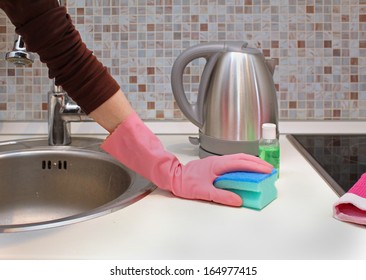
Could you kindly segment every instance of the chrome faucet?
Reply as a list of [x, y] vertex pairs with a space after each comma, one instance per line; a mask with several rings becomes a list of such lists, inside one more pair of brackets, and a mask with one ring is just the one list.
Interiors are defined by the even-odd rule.
[[[67, 145], [71, 144], [71, 127], [70, 122], [91, 121], [92, 119], [87, 116], [82, 110], [67, 94], [62, 88], [61, 86], [56, 86], [54, 82], [52, 88], [48, 94], [48, 142], [50, 146], [61, 145]], [[18, 36], [14, 44], [14, 49], [6, 54], [6, 60], [12, 63], [18, 67], [30, 65], [34, 62], [34, 55], [26, 50], [22, 37]]]
[[54, 84], [52, 89], [48, 94], [48, 142], [50, 146], [61, 145], [67, 145], [71, 144], [71, 127], [70, 122], [92, 121], [93, 120], [82, 111], [81, 107], [74, 102], [61, 87]]
[[[71, 144], [71, 127], [70, 122], [93, 121], [82, 110], [80, 106], [75, 103], [66, 93], [61, 86], [56, 86], [54, 79], [52, 88], [48, 94], [48, 142], [50, 146], [61, 145], [67, 145]], [[58, 0], [60, 6], [66, 6], [66, 0]]]
[[26, 66], [32, 64], [34, 61], [34, 54], [26, 50], [24, 42], [21, 36], [19, 34], [14, 42], [13, 50], [7, 53], [6, 52], [5, 60], [12, 63], [16, 66], [20, 67], [22, 66]]
[[[71, 144], [71, 127], [70, 122], [93, 121], [82, 110], [80, 106], [75, 103], [60, 86], [57, 86], [54, 81], [51, 89], [48, 94], [48, 142], [50, 146], [61, 145], [67, 145]], [[18, 66], [26, 66], [32, 64], [34, 61], [34, 54], [27, 51], [26, 47], [21, 36], [17, 36], [17, 39], [15, 40], [13, 50], [6, 54], [6, 60]], [[60, 5], [66, 6], [66, 0], [58, 0]]]

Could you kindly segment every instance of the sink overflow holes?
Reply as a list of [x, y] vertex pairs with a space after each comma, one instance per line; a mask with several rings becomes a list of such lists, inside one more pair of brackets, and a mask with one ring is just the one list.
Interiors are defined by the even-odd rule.
[[57, 169], [60, 170], [67, 170], [68, 165], [67, 161], [63, 161], [59, 160], [60, 161], [43, 160], [42, 163], [42, 169], [45, 170]]

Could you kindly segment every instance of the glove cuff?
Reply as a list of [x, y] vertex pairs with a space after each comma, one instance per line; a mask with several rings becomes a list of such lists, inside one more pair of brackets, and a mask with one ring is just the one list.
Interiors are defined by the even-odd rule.
[[102, 144], [101, 148], [110, 154], [129, 168], [152, 182], [162, 189], [172, 191], [172, 186], [182, 184], [173, 180], [181, 177], [181, 164], [173, 154], [166, 152], [160, 141], [156, 136], [143, 122], [134, 110], [113, 132]]

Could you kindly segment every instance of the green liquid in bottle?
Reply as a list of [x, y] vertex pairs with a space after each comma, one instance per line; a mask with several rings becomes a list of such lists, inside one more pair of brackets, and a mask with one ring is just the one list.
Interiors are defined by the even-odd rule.
[[280, 162], [280, 151], [279, 146], [259, 146], [259, 157], [269, 163], [273, 165], [273, 167], [277, 169], [278, 173], [279, 172]]
[[277, 171], [277, 177], [279, 177], [280, 159], [280, 148], [279, 141], [276, 136], [276, 124], [266, 123], [262, 125], [262, 137], [259, 142], [259, 157], [265, 161], [273, 165], [273, 166]]

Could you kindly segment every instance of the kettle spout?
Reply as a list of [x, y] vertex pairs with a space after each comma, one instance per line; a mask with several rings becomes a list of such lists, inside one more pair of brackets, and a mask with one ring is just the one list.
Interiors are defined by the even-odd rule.
[[275, 68], [277, 64], [277, 60], [275, 59], [265, 59], [265, 64], [266, 62], [267, 67], [272, 75], [273, 76], [275, 69]]

